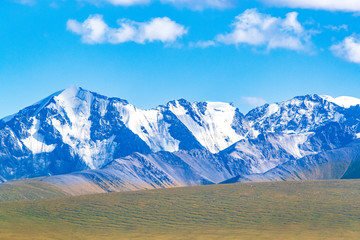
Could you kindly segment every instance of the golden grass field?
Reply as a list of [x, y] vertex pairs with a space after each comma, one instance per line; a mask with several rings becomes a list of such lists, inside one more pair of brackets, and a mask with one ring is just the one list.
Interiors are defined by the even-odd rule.
[[360, 239], [360, 180], [330, 180], [328, 181], [291, 182], [253, 183], [205, 186], [102, 194], [73, 197], [65, 197], [41, 200], [6, 202], [0, 202], [0, 239], [154, 239], [158, 240], [167, 239], [171, 240], [190, 239], [290, 239]]

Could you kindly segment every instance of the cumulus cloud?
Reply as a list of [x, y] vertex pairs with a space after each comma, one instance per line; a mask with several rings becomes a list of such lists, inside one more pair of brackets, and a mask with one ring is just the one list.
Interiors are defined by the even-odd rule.
[[355, 35], [354, 33], [354, 35], [347, 37], [341, 42], [332, 46], [331, 49], [334, 54], [335, 55], [344, 59], [350, 62], [360, 64], [360, 35]]
[[358, 0], [259, 0], [261, 1], [272, 5], [284, 7], [301, 8], [314, 9], [318, 9], [334, 11], [341, 11], [356, 12], [360, 11], [360, 1]]
[[170, 3], [180, 7], [185, 7], [196, 10], [202, 10], [206, 8], [213, 8], [222, 9], [232, 7], [234, 4], [234, 0], [161, 0], [161, 2], [166, 3]]
[[267, 103], [263, 98], [257, 97], [242, 97], [242, 103], [244, 103], [253, 106], [251, 107], [256, 107], [261, 106]]
[[186, 34], [188, 30], [183, 26], [173, 21], [167, 17], [151, 19], [149, 22], [137, 22], [126, 19], [118, 20], [119, 27], [115, 28], [109, 27], [104, 21], [102, 15], [91, 15], [82, 23], [72, 19], [67, 21], [67, 29], [72, 32], [81, 36], [82, 43], [92, 44], [109, 43], [114, 44], [118, 44], [126, 42], [134, 42], [144, 44], [142, 43], [158, 41], [165, 43], [170, 43], [174, 42], [179, 38]]
[[160, 2], [166, 4], [172, 4], [178, 7], [184, 7], [189, 8], [195, 10], [202, 10], [206, 8], [214, 8], [221, 9], [228, 8], [233, 6], [235, 0], [79, 0], [77, 1], [88, 2], [96, 5], [106, 3], [111, 4], [117, 6], [125, 6], [138, 5], [147, 4], [153, 2]]
[[81, 2], [86, 2], [97, 5], [106, 3], [111, 4], [115, 6], [125, 6], [140, 5], [147, 4], [151, 2], [153, 0], [77, 0]]
[[[109, 4], [115, 6], [125, 6], [144, 5], [156, 2], [159, 2], [165, 4], [171, 4], [178, 7], [188, 8], [194, 10], [203, 10], [207, 8], [219, 9], [223, 9], [228, 8], [235, 6], [236, 0], [75, 0], [78, 2], [83, 3], [87, 3], [92, 4], [97, 6], [100, 5]], [[32, 5], [36, 3], [36, 0], [12, 0], [22, 4]], [[53, 2], [49, 4], [54, 4]]]
[[232, 26], [233, 29], [231, 33], [221, 34], [216, 37], [216, 41], [226, 44], [246, 44], [259, 47], [263, 46], [269, 50], [279, 48], [283, 48], [293, 50], [306, 50], [307, 45], [310, 43], [311, 32], [304, 29], [297, 19], [298, 13], [296, 12], [289, 12], [284, 19], [261, 13], [256, 9], [249, 9], [237, 16]]

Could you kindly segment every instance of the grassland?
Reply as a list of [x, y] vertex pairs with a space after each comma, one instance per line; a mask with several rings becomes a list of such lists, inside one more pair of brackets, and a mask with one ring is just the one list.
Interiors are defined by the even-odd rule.
[[69, 195], [52, 185], [38, 181], [34, 180], [28, 180], [26, 181], [17, 181], [1, 184], [0, 185], [0, 202], [5, 201], [33, 200], [53, 198], [61, 197]]
[[133, 192], [113, 193], [30, 201], [6, 202], [0, 203], [0, 239], [159, 239], [279, 239], [360, 239], [360, 180], [355, 180], [330, 181], [296, 182], [257, 183], [220, 185], [167, 189]]

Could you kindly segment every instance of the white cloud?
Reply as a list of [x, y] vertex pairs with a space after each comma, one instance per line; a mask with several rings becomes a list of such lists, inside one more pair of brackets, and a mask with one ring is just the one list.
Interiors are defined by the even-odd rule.
[[329, 29], [333, 31], [339, 31], [343, 30], [348, 31], [348, 25], [344, 24], [338, 26], [332, 25], [325, 26], [326, 29]]
[[162, 18], [155, 18], [150, 21], [151, 22], [138, 24], [139, 26], [139, 38], [138, 42], [143, 42], [147, 41], [151, 42], [159, 40], [159, 41], [164, 42], [174, 42], [177, 38], [181, 37], [185, 34], [187, 33], [187, 29], [183, 26], [178, 24], [170, 19], [166, 17]]
[[67, 23], [67, 29], [77, 34], [82, 36], [82, 41], [85, 43], [93, 44], [94, 43], [102, 43], [106, 41], [106, 33], [110, 30], [106, 23], [103, 20], [102, 16], [100, 15], [95, 15], [93, 16], [89, 16], [89, 18], [82, 23], [79, 22], [75, 20], [70, 19]]
[[104, 21], [102, 15], [91, 15], [82, 23], [72, 19], [68, 20], [67, 25], [67, 29], [72, 32], [81, 36], [82, 42], [89, 44], [109, 43], [116, 44], [133, 41], [131, 42], [142, 43], [158, 41], [165, 43], [170, 43], [174, 42], [179, 38], [186, 34], [188, 30], [183, 26], [166, 17], [152, 19], [148, 22], [137, 22], [126, 19], [118, 20], [119, 28], [110, 28]]
[[131, 6], [129, 5], [145, 4], [150, 3], [151, 0], [105, 0], [105, 1], [114, 5]]
[[160, 2], [166, 4], [172, 4], [179, 7], [184, 7], [189, 8], [195, 10], [202, 10], [206, 8], [214, 8], [221, 9], [228, 8], [234, 6], [234, 1], [236, 0], [77, 0], [79, 1], [91, 3], [97, 5], [105, 3], [111, 4], [117, 6], [126, 6], [139, 5], [148, 4], [152, 2]]
[[195, 48], [207, 48], [212, 46], [216, 46], [216, 45], [215, 41], [209, 40], [210, 41], [205, 41], [191, 42], [189, 45], [190, 47]]
[[[125, 6], [125, 7], [137, 5], [144, 5], [152, 3], [159, 2], [165, 4], [171, 4], [180, 7], [188, 8], [194, 10], [202, 10], [208, 8], [218, 9], [222, 9], [229, 8], [235, 6], [236, 0], [73, 0], [82, 3], [87, 3], [99, 6], [106, 4], [109, 4], [115, 6]], [[36, 4], [36, 0], [12, 0], [15, 2], [23, 4], [32, 5]], [[56, 2], [51, 2], [50, 5], [58, 7]], [[65, 0], [52, 0], [55, 1], [67, 1]]]
[[356, 12], [360, 11], [360, 1], [358, 0], [259, 0], [261, 1], [272, 5], [284, 7], [301, 8], [314, 9], [318, 9], [334, 11], [341, 11]]
[[263, 105], [267, 103], [263, 98], [255, 97], [242, 97], [242, 103], [245, 103], [254, 107], [262, 106]]
[[97, 5], [105, 3], [111, 4], [115, 6], [125, 6], [140, 5], [147, 4], [151, 2], [153, 0], [77, 0], [81, 2], [86, 2]]
[[360, 35], [354, 35], [347, 37], [341, 42], [337, 44], [332, 46], [331, 49], [334, 54], [335, 55], [344, 59], [350, 62], [360, 64]]
[[232, 7], [234, 4], [234, 0], [161, 0], [161, 2], [166, 3], [170, 3], [180, 7], [185, 7], [196, 10], [202, 10], [206, 8], [213, 8], [222, 9]]
[[279, 48], [283, 48], [293, 50], [306, 50], [306, 49], [310, 42], [311, 32], [304, 29], [297, 19], [298, 13], [294, 12], [291, 12], [287, 14], [285, 19], [274, 17], [270, 15], [259, 13], [257, 9], [249, 9], [237, 16], [232, 26], [234, 31], [226, 34], [221, 34], [216, 37], [216, 41], [226, 44], [246, 44], [261, 47], [265, 47], [269, 50]]

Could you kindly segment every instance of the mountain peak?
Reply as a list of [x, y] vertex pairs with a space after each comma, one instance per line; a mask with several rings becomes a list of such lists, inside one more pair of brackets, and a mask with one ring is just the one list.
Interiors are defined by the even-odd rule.
[[360, 105], [360, 99], [354, 97], [344, 96], [337, 97], [335, 98], [327, 95], [323, 95], [319, 97], [321, 97], [325, 100], [336, 104], [337, 105], [345, 108], [349, 108], [353, 106]]
[[[324, 131], [318, 132], [319, 127], [325, 127], [332, 122], [343, 123], [351, 113], [329, 101], [330, 97], [321, 97], [315, 94], [296, 97], [284, 102], [269, 104], [256, 108], [244, 116], [231, 103], [217, 102], [190, 102], [184, 99], [174, 100], [163, 106], [150, 110], [142, 110], [118, 98], [111, 98], [74, 86], [70, 86], [18, 112], [8, 122], [0, 120], [0, 162], [5, 164], [0, 176], [9, 179], [24, 177], [21, 166], [25, 163], [31, 167], [26, 176], [38, 176], [38, 174], [60, 174], [87, 169], [99, 169], [113, 160], [128, 156], [133, 153], [145, 154], [167, 152], [175, 152], [173, 159], [177, 165], [181, 151], [202, 150], [192, 156], [197, 160], [191, 161], [186, 157], [187, 164], [193, 164], [200, 173], [205, 170], [197, 165], [201, 159], [210, 157], [209, 161], [213, 161], [212, 156], [222, 156], [222, 151], [240, 142], [234, 155], [229, 156], [231, 169], [246, 169], [249, 165], [251, 171], [265, 171], [283, 161], [308, 154], [308, 144], [316, 143], [310, 153], [321, 151], [318, 139], [312, 140], [316, 133], [324, 142], [323, 147], [333, 148], [343, 142], [335, 137], [340, 135], [327, 128], [334, 142], [328, 143], [329, 137], [320, 136]], [[359, 133], [360, 125], [357, 119], [347, 122], [349, 131], [354, 131], [354, 136]], [[237, 156], [241, 159], [231, 163], [232, 158]], [[171, 159], [166, 159], [166, 167]], [[157, 165], [157, 156], [153, 159]], [[344, 97], [339, 100], [350, 100]], [[146, 165], [149, 169], [154, 166]], [[132, 164], [126, 160], [125, 164]], [[205, 169], [209, 162], [205, 162]], [[344, 131], [339, 128], [339, 133]], [[246, 166], [240, 165], [246, 162]]]
[[73, 95], [84, 89], [81, 88], [75, 85], [70, 85], [70, 86], [66, 88], [61, 91], [61, 94], [73, 94]]

